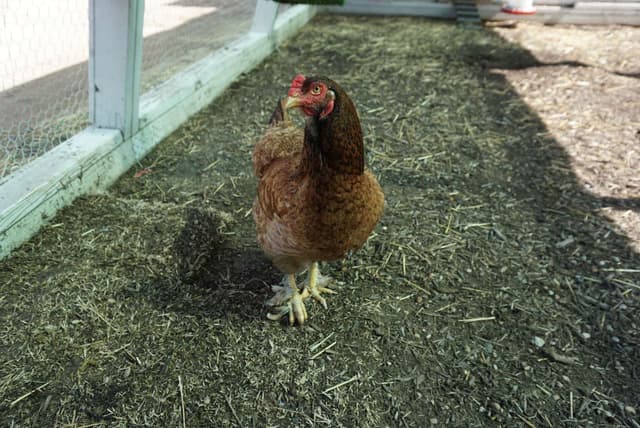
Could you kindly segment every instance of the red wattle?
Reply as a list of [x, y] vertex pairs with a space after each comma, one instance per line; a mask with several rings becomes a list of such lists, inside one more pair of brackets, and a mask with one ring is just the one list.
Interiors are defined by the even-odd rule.
[[334, 100], [330, 100], [327, 104], [323, 110], [320, 115], [320, 118], [324, 118], [325, 117], [331, 113], [334, 107]]

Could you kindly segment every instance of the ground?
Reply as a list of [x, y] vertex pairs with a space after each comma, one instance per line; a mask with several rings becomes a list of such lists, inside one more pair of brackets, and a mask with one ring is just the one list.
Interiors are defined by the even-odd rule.
[[[585, 51], [554, 52], [555, 43], [533, 43], [548, 33], [580, 35], [581, 28], [525, 26], [475, 29], [425, 19], [318, 16], [288, 43], [173, 134], [105, 194], [79, 199], [0, 265], [0, 415], [11, 426], [421, 426], [637, 426], [640, 409], [640, 293], [638, 142], [638, 66], [629, 52], [596, 37]], [[309, 303], [310, 322], [301, 328], [267, 320], [265, 303], [280, 276], [257, 248], [250, 210], [255, 191], [249, 155], [278, 97], [285, 95], [290, 79], [298, 72], [326, 74], [342, 84], [357, 104], [365, 133], [368, 162], [385, 189], [387, 206], [380, 224], [366, 246], [345, 261], [323, 266], [336, 279], [339, 294], [330, 297], [328, 311]], [[638, 29], [606, 27], [592, 31], [638, 37]], [[606, 49], [612, 60], [607, 66], [592, 61], [595, 49]]]

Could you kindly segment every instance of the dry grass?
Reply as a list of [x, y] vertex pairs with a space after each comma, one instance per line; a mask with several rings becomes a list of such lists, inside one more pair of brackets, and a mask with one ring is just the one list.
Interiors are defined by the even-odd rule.
[[[640, 400], [638, 372], [640, 258], [625, 235], [601, 212], [599, 197], [585, 190], [572, 169], [569, 155], [502, 74], [493, 70], [528, 67], [538, 62], [529, 52], [488, 30], [463, 28], [447, 23], [405, 18], [385, 19], [321, 16], [308, 25], [298, 37], [230, 88], [226, 94], [179, 129], [105, 195], [85, 198], [64, 211], [44, 230], [0, 266], [1, 296], [0, 412], [9, 425], [290, 426], [518, 426], [635, 426]], [[349, 259], [325, 268], [338, 282], [339, 294], [330, 299], [328, 312], [310, 304], [310, 323], [294, 329], [265, 319], [269, 286], [280, 278], [256, 247], [250, 209], [256, 185], [251, 175], [250, 152], [276, 101], [296, 72], [328, 74], [352, 93], [364, 126], [369, 163], [384, 187], [388, 205], [380, 227], [362, 250]]]

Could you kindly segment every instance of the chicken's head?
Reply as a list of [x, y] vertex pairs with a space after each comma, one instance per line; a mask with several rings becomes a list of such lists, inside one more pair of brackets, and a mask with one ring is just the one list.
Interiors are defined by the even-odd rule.
[[317, 77], [306, 78], [303, 74], [298, 74], [294, 79], [288, 92], [288, 98], [285, 107], [287, 109], [296, 108], [300, 108], [303, 113], [308, 116], [317, 116], [322, 119], [327, 116], [333, 111], [336, 96], [336, 92], [332, 88], [331, 83], [328, 79]]

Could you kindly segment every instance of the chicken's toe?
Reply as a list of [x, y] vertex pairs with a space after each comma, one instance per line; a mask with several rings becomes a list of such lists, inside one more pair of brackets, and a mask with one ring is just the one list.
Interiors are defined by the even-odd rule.
[[337, 294], [337, 292], [331, 289], [325, 287], [321, 287], [315, 286], [317, 287], [310, 287], [304, 290], [307, 291], [308, 289], [308, 294], [315, 300], [321, 304], [325, 309], [329, 309], [328, 308], [326, 301], [321, 295], [321, 293], [332, 294]]
[[301, 325], [309, 318], [304, 303], [304, 299], [310, 296], [306, 290], [302, 294], [298, 289], [295, 282], [295, 276], [291, 274], [285, 277], [285, 281], [288, 282], [288, 286], [273, 286], [272, 289], [277, 293], [265, 303], [272, 307], [274, 311], [267, 314], [267, 319], [278, 321], [284, 316], [288, 314], [289, 323], [293, 326], [296, 322]]
[[289, 313], [289, 306], [285, 305], [277, 308], [276, 307], [277, 312], [271, 312], [267, 313], [267, 317], [269, 320], [276, 321], [280, 320], [285, 315]]
[[289, 311], [289, 321], [290, 325], [294, 325], [296, 321], [301, 325], [307, 320], [308, 316], [306, 308], [304, 304], [303, 297], [299, 292], [291, 298], [287, 304]]
[[308, 277], [304, 285], [304, 291], [305, 295], [309, 296], [321, 304], [326, 309], [328, 309], [326, 300], [321, 295], [322, 293], [329, 294], [337, 294], [337, 292], [327, 287], [327, 285], [333, 281], [331, 277], [322, 275], [320, 273], [317, 262], [311, 265]]

